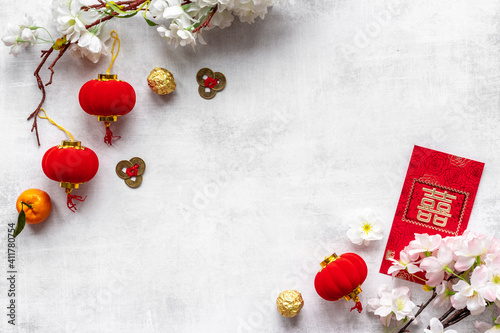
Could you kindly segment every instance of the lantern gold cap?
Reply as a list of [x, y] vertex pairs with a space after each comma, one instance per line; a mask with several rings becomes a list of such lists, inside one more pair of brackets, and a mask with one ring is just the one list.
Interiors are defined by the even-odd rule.
[[117, 80], [117, 75], [115, 74], [98, 74], [98, 80], [100, 81]]
[[117, 116], [98, 116], [98, 121], [110, 122], [114, 122], [117, 121]]
[[342, 297], [347, 301], [351, 300], [351, 299], [355, 301], [355, 302], [359, 302], [359, 298], [358, 296], [362, 291], [363, 290], [359, 287], [362, 285], [360, 285], [357, 287], [351, 292], [347, 295], [346, 295]]
[[62, 148], [69, 147], [76, 147], [80, 148], [81, 146], [81, 142], [79, 141], [71, 141], [63, 140], [61, 146]]
[[77, 189], [79, 188], [79, 184], [77, 183], [64, 182], [60, 182], [60, 187], [68, 189]]
[[327, 257], [325, 257], [325, 260], [320, 263], [321, 267], [324, 268], [330, 263], [338, 259], [340, 257], [334, 253], [331, 256]]

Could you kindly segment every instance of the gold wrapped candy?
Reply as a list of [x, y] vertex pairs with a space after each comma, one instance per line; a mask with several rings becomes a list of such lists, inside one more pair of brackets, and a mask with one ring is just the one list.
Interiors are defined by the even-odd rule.
[[278, 297], [276, 302], [277, 304], [277, 308], [281, 315], [288, 317], [293, 317], [298, 315], [304, 304], [304, 302], [301, 295], [298, 291], [294, 290], [287, 290], [280, 293]]
[[158, 67], [155, 67], [150, 73], [147, 79], [148, 84], [152, 91], [160, 95], [165, 95], [170, 93], [174, 91], [176, 87], [176, 84], [174, 79], [173, 74], [166, 69]]

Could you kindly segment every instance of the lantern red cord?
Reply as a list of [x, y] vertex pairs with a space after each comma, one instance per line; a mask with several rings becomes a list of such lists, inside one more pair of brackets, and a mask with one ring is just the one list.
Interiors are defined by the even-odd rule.
[[104, 121], [106, 128], [106, 134], [104, 138], [104, 142], [112, 146], [112, 138], [121, 138], [118, 136], [114, 136], [109, 126], [111, 122], [117, 121], [117, 117], [125, 115], [129, 113], [134, 108], [136, 100], [136, 96], [135, 91], [131, 85], [125, 81], [117, 80], [117, 76], [113, 74], [99, 74], [97, 79], [92, 80], [85, 83], [80, 90], [79, 97], [80, 104], [83, 110], [90, 115], [97, 116], [99, 121]]
[[90, 181], [98, 171], [99, 163], [97, 155], [89, 148], [82, 146], [80, 141], [63, 141], [61, 145], [53, 147], [46, 151], [42, 159], [42, 169], [46, 176], [52, 180], [60, 182], [60, 186], [66, 188], [67, 198], [67, 206], [73, 212], [77, 209], [73, 201], [74, 200], [82, 201], [86, 200], [80, 196], [70, 194], [72, 190], [78, 188], [80, 184]]
[[354, 299], [355, 305], [351, 310], [356, 309], [361, 314], [362, 306], [358, 296], [361, 291], [361, 285], [365, 280], [367, 276], [367, 267], [365, 262], [359, 255], [352, 253], [346, 253], [339, 256], [335, 254], [325, 259], [321, 264], [322, 268], [317, 274], [314, 282], [317, 293], [324, 299], [330, 301], [335, 301], [343, 298], [347, 300]]

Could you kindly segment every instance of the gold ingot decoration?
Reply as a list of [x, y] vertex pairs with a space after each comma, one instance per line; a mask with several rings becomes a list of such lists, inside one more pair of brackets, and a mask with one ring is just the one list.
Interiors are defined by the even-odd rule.
[[304, 304], [303, 298], [299, 292], [295, 290], [287, 290], [280, 293], [278, 297], [276, 302], [279, 313], [285, 317], [294, 317], [299, 314]]
[[165, 68], [155, 67], [150, 73], [147, 79], [148, 85], [152, 91], [160, 95], [164, 95], [172, 93], [176, 89], [176, 85], [173, 74]]

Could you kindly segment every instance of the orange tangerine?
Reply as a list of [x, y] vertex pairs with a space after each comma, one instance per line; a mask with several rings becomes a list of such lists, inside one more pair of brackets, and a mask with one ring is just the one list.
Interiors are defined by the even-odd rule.
[[[16, 203], [16, 207], [19, 214], [22, 206], [26, 216], [26, 223], [31, 224], [36, 224], [44, 221], [49, 216], [52, 207], [51, 202], [50, 196], [45, 192], [41, 190], [37, 189], [28, 189], [22, 193], [17, 199]], [[23, 201], [24, 205], [21, 205]]]

